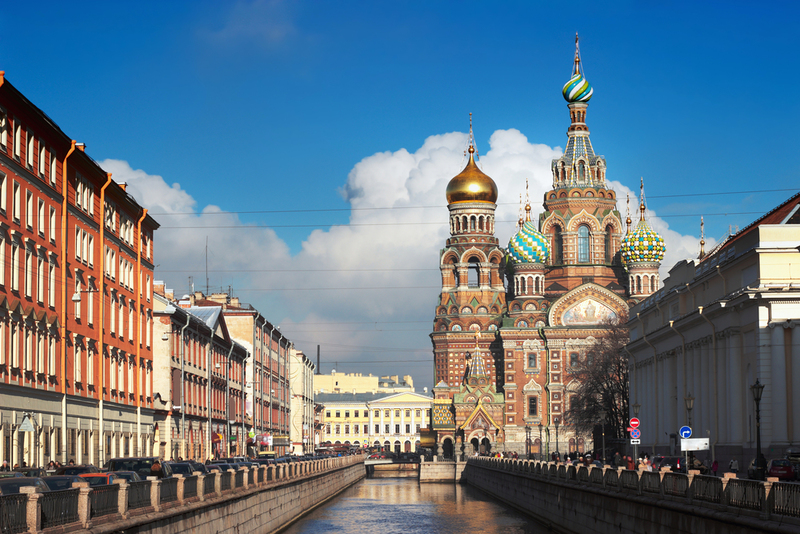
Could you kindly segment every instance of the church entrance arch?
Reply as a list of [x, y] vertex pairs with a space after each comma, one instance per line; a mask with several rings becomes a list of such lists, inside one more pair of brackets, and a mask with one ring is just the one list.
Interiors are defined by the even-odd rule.
[[452, 459], [454, 454], [454, 445], [452, 439], [446, 437], [442, 443], [443, 458]]

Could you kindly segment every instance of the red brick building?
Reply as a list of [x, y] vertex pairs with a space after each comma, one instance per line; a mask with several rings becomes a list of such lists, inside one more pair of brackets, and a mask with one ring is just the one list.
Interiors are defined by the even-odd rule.
[[[0, 458], [13, 463], [41, 464], [53, 459], [102, 464], [108, 457], [142, 453], [148, 449], [152, 430], [152, 288], [154, 257], [153, 232], [159, 227], [155, 220], [85, 152], [85, 147], [69, 138], [48, 115], [34, 105], [0, 73], [0, 385]], [[33, 423], [33, 431], [19, 432], [24, 419]]]

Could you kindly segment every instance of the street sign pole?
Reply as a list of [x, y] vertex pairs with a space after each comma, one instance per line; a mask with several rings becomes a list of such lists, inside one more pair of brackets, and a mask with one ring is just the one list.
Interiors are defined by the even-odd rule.
[[[636, 417], [629, 419], [629, 426], [634, 429], [638, 429], [638, 428], [640, 424], [640, 420]], [[638, 443], [634, 443], [634, 462], [636, 462], [638, 458]], [[631, 431], [630, 427], [628, 431]]]

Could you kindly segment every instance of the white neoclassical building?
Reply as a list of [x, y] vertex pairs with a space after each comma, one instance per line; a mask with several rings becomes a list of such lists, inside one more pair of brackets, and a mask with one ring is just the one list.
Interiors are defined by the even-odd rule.
[[711, 446], [708, 457], [727, 467], [729, 459], [736, 458], [744, 469], [756, 455], [756, 407], [751, 386], [758, 380], [764, 387], [760, 405], [762, 451], [767, 458], [782, 457], [789, 447], [800, 446], [800, 197], [799, 193], [743, 230], [730, 236], [709, 253], [692, 260], [681, 261], [671, 269], [662, 289], [631, 309], [629, 321], [631, 340], [627, 348], [631, 363], [631, 406], [640, 405], [638, 417], [641, 421], [642, 447], [654, 453], [673, 453], [679, 450], [678, 428], [691, 422], [694, 437], [709, 437]]

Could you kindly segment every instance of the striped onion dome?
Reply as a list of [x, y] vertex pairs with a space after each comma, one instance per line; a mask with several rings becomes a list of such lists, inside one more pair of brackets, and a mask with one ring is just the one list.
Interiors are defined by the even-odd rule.
[[621, 253], [624, 264], [639, 263], [654, 263], [661, 262], [664, 256], [665, 250], [664, 239], [650, 227], [650, 226], [643, 217], [633, 232], [627, 234], [623, 239], [621, 245]]
[[526, 221], [523, 226], [509, 241], [508, 252], [514, 263], [546, 263], [549, 255], [549, 243], [547, 237], [538, 231], [535, 225], [532, 221]]
[[576, 72], [568, 82], [563, 86], [562, 93], [566, 101], [570, 103], [575, 102], [588, 102], [591, 98], [594, 90], [580, 72]]

